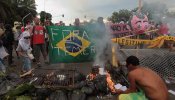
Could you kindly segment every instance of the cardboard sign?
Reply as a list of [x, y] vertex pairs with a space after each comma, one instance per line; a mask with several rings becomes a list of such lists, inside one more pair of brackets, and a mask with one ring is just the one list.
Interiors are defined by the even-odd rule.
[[124, 24], [120, 23], [122, 24], [112, 24], [110, 27], [112, 35], [113, 34], [118, 34], [125, 33], [129, 33], [130, 32], [130, 28], [128, 24]]

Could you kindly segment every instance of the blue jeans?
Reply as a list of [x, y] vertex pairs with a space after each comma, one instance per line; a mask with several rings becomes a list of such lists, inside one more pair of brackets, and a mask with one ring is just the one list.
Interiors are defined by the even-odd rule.
[[23, 61], [23, 71], [29, 71], [31, 68], [31, 60], [27, 57], [22, 57]]
[[0, 57], [0, 71], [6, 72], [6, 68], [3, 63], [3, 61]]

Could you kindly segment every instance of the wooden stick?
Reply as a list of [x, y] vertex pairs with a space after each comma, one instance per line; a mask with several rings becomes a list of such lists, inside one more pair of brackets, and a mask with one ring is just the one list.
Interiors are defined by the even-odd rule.
[[116, 51], [115, 47], [116, 47], [113, 43], [112, 46], [112, 65], [116, 67], [120, 66], [118, 64], [118, 58], [116, 56]]
[[21, 78], [31, 74], [32, 72], [35, 68], [32, 69], [25, 73], [19, 76], [21, 77]]
[[[141, 49], [138, 47], [142, 44], [139, 45], [138, 43], [136, 50], [136, 55], [138, 58], [139, 54], [139, 50], [137, 49]], [[140, 39], [140, 37], [141, 36], [137, 35], [137, 39]]]
[[139, 0], [139, 5], [138, 10], [139, 14], [141, 11], [141, 7], [142, 6], [141, 2], [142, 4], [141, 0]]

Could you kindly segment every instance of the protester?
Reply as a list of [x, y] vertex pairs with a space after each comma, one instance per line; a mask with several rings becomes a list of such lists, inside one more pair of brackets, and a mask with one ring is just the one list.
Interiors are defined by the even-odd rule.
[[125, 24], [126, 20], [125, 22], [125, 18], [121, 18], [121, 22], [120, 20], [119, 24]]
[[105, 62], [105, 58], [106, 59], [108, 54], [107, 54], [106, 50], [107, 52], [109, 44], [110, 38], [108, 37], [110, 37], [106, 30], [106, 28], [105, 24], [103, 20], [103, 17], [98, 17], [97, 22], [95, 24], [93, 33], [94, 37], [93, 35], [94, 42], [96, 43], [96, 48], [98, 48], [98, 53], [97, 51], [96, 57], [97, 59], [95, 60], [100, 60], [95, 62], [98, 62], [100, 61]]
[[40, 25], [40, 19], [39, 18], [35, 18], [34, 20], [35, 24], [35, 26], [33, 26], [33, 30], [32, 41], [34, 53], [35, 58], [38, 66], [41, 66], [40, 59], [39, 60], [40, 56], [40, 50], [44, 58], [44, 62], [47, 63], [48, 63], [47, 58], [47, 56], [45, 46], [45, 28], [44, 27]]
[[32, 26], [30, 21], [27, 21], [26, 27], [24, 28], [27, 28], [31, 36], [33, 33], [32, 34], [33, 31], [33, 26]]
[[80, 26], [80, 22], [79, 18], [76, 18], [74, 24], [76, 26]]
[[[21, 27], [19, 26], [16, 27], [16, 32], [14, 34], [14, 38], [15, 42], [14, 40], [14, 44], [15, 50], [17, 48], [20, 35], [21, 35]], [[17, 52], [16, 52], [18, 59], [19, 57], [19, 56]]]
[[3, 60], [3, 58], [7, 56], [8, 55], [3, 46], [3, 44], [2, 37], [5, 31], [3, 22], [4, 21], [0, 20], [0, 71], [5, 72], [6, 72], [6, 70]]
[[[45, 39], [46, 51], [48, 55], [49, 49], [49, 36], [47, 32], [47, 29], [45, 32]], [[45, 26], [44, 26], [46, 30], [46, 27], [51, 25], [51, 21], [50, 20], [46, 20], [45, 22]]]
[[168, 41], [167, 45], [169, 49], [169, 51], [174, 52], [175, 50], [174, 46], [174, 42], [172, 41]]
[[97, 29], [95, 29], [96, 31], [97, 38], [101, 40], [102, 38], [106, 38], [107, 32], [106, 34], [106, 29], [105, 24], [103, 20], [103, 17], [98, 17], [95, 28]]
[[145, 33], [148, 35], [149, 35], [149, 39], [155, 39], [153, 38], [158, 37], [157, 31], [158, 29], [157, 30], [156, 25], [154, 21], [150, 21], [149, 24], [148, 31], [152, 31], [150, 32]]
[[6, 72], [6, 68], [2, 61], [1, 57], [0, 59], [0, 72], [6, 73], [4, 72]]
[[13, 34], [11, 25], [7, 24], [6, 26], [5, 24], [5, 32], [2, 37], [3, 45], [7, 50], [8, 54], [9, 54], [8, 59], [8, 65], [11, 66], [16, 66], [13, 64], [12, 57], [13, 48], [14, 38], [14, 34]]
[[33, 58], [33, 56], [32, 58], [30, 54], [32, 50], [31, 48], [31, 44], [30, 41], [31, 43], [30, 39], [31, 37], [29, 32], [28, 31], [24, 31], [22, 34], [18, 44], [18, 46], [16, 50], [21, 57], [22, 57], [23, 61], [23, 70], [22, 68], [23, 72], [26, 72], [30, 70], [31, 68], [31, 61]]
[[160, 23], [159, 33], [158, 31], [159, 35], [168, 35], [169, 33], [169, 29], [167, 23]]
[[24, 32], [25, 30], [25, 26], [22, 26], [21, 28], [21, 32]]
[[[159, 75], [158, 75], [153, 71], [147, 68], [141, 67], [139, 64], [139, 59], [137, 57], [133, 56], [129, 56], [126, 60], [126, 65], [128, 69], [129, 73], [128, 74], [128, 79], [130, 83], [130, 87], [125, 91], [118, 91], [116, 92], [122, 95], [119, 95], [119, 100], [148, 100], [146, 99], [153, 100], [168, 100], [168, 93], [167, 88], [164, 82], [160, 77]], [[136, 99], [139, 98], [141, 99]]]
[[4, 33], [5, 31], [3, 21], [0, 20], [0, 38]]
[[1, 71], [5, 73], [6, 72], [6, 68], [3, 61], [4, 57], [6, 57], [8, 55], [3, 46], [3, 42], [1, 40], [0, 38], [0, 73]]

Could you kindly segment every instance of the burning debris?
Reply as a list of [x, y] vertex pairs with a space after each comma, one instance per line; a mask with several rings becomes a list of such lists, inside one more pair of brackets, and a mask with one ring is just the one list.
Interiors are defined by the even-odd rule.
[[97, 76], [98, 74], [99, 76], [99, 66], [93, 66], [91, 73], [88, 75], [87, 76], [87, 80], [90, 81], [94, 80]]
[[111, 78], [111, 76], [108, 72], [106, 75], [106, 77], [107, 85], [112, 93], [115, 93], [116, 91], [114, 85], [115, 85]]
[[[21, 75], [17, 78], [11, 78], [12, 79], [16, 79], [12, 81], [16, 84], [12, 84], [10, 78], [6, 78], [8, 76], [4, 76], [4, 80], [0, 80], [2, 81], [0, 85], [1, 86], [5, 84], [3, 82], [6, 82], [7, 87], [12, 87], [8, 89], [5, 91], [7, 92], [1, 93], [2, 97], [2, 99], [28, 98], [36, 100], [42, 100], [47, 98], [50, 100], [55, 100], [52, 98], [65, 98], [62, 100], [85, 100], [85, 99], [93, 96], [97, 97], [101, 97], [110, 94], [115, 94], [115, 86], [116, 82], [118, 83], [123, 82], [118, 78], [117, 82], [112, 80], [116, 80], [111, 77], [115, 75], [112, 75], [111, 71], [106, 71], [108, 72], [104, 75], [99, 74], [99, 66], [94, 66], [90, 74], [86, 76], [79, 72], [75, 70], [52, 70], [46, 73], [39, 73], [41, 74], [36, 73], [33, 69], [25, 74]], [[115, 74], [119, 74], [117, 71]]]

